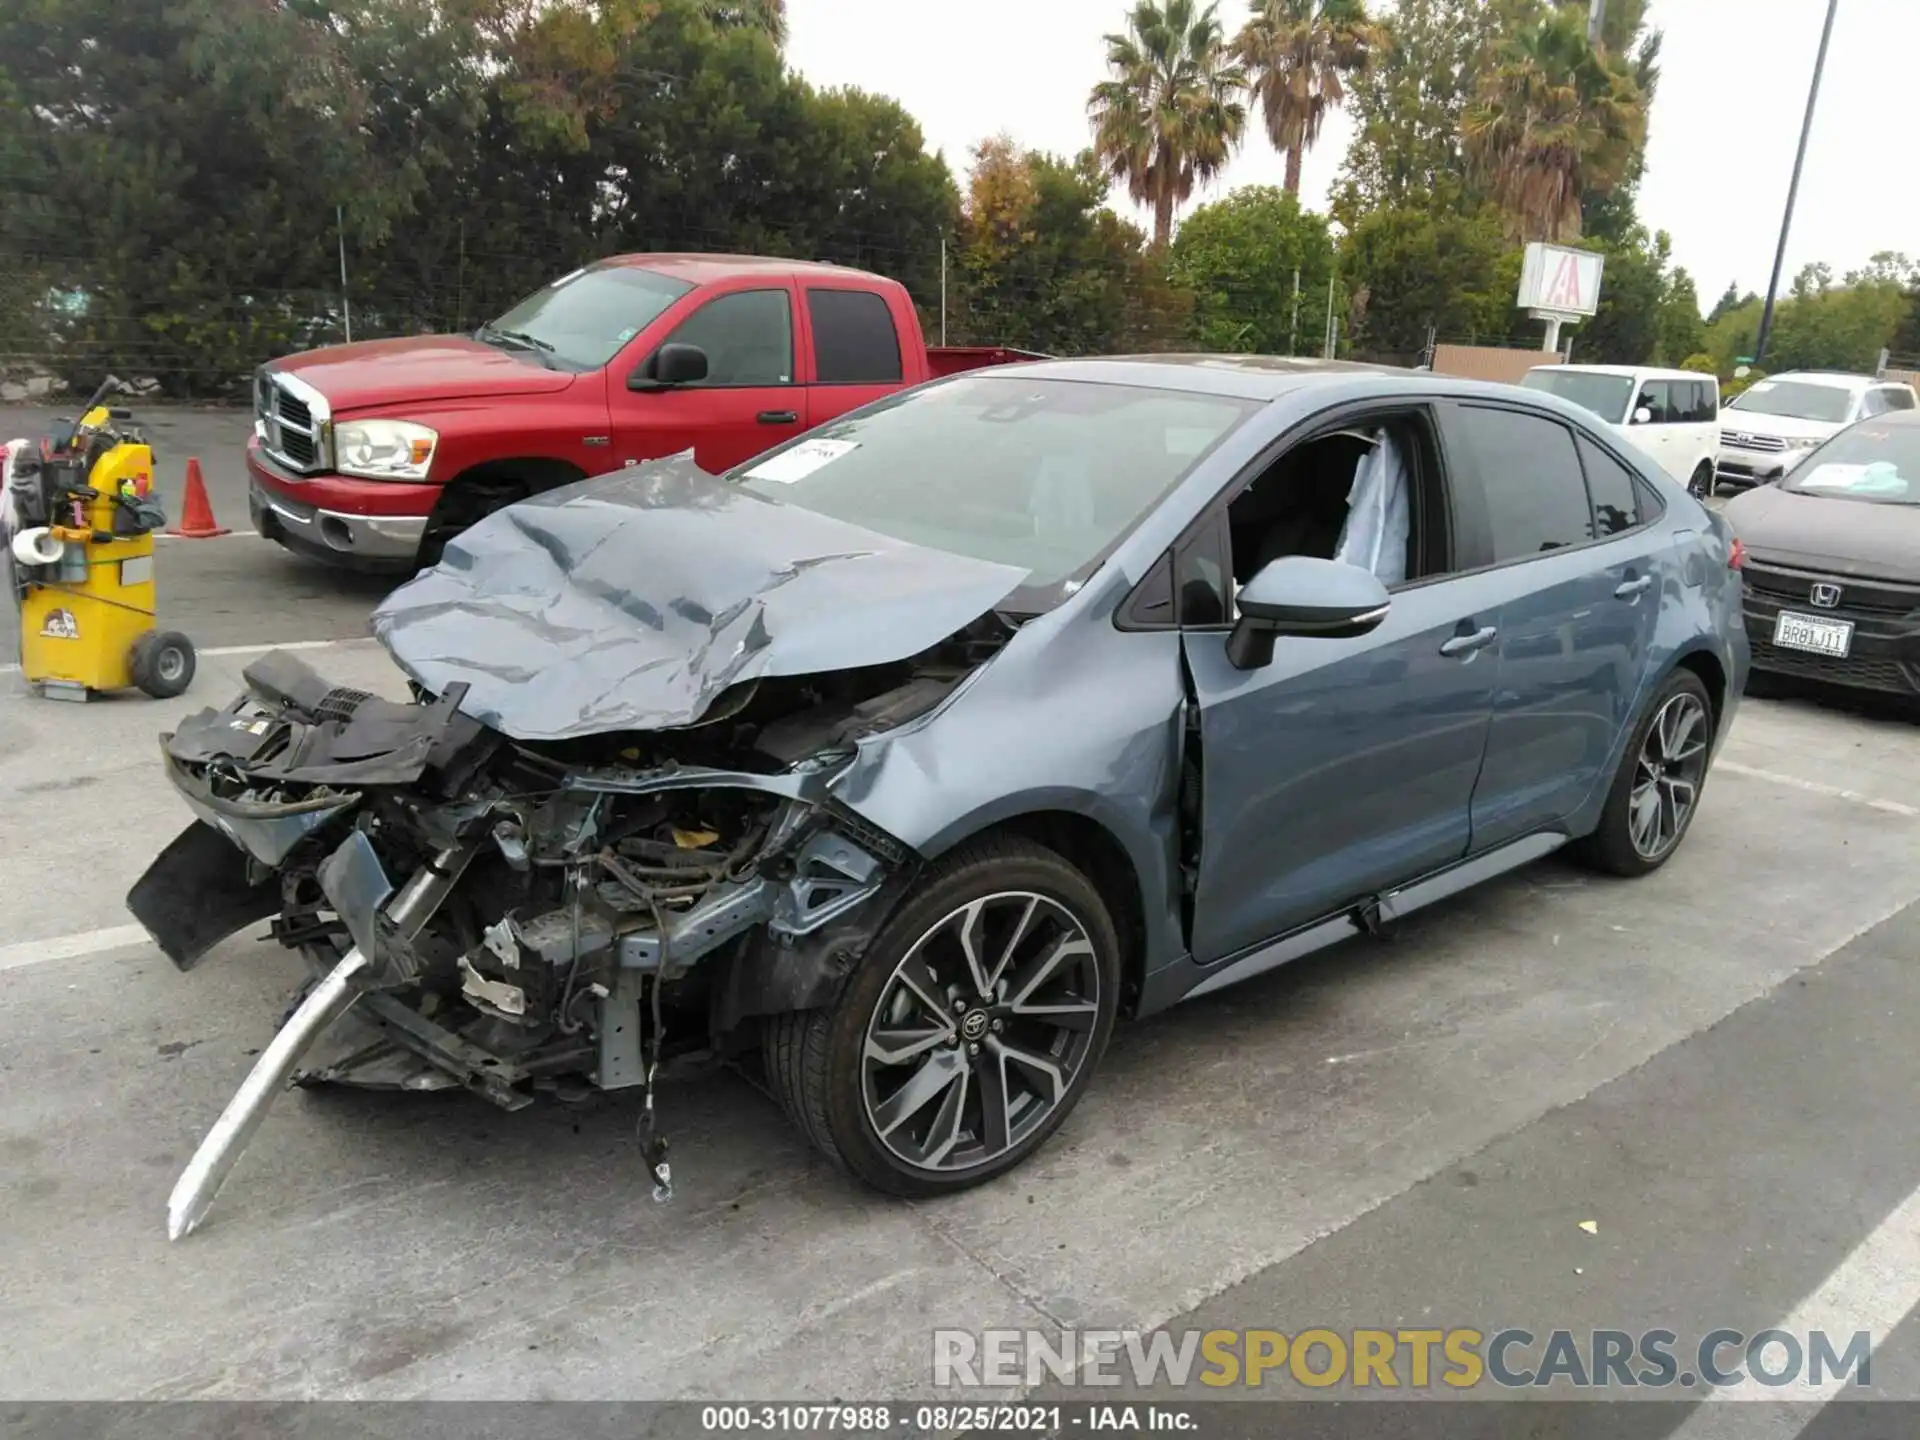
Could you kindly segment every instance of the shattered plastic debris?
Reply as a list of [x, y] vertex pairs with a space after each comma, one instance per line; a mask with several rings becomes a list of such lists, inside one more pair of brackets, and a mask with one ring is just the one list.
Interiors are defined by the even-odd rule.
[[1598, 1226], [1596, 1221], [1590, 1220], [1585, 1220], [1580, 1222], [1578, 1228], [1590, 1235], [1597, 1235]]

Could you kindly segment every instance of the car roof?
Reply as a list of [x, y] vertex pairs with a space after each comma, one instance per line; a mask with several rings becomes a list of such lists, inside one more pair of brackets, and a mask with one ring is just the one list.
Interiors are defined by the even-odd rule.
[[746, 255], [678, 252], [618, 254], [596, 262], [596, 267], [622, 266], [646, 269], [696, 286], [739, 276], [787, 277], [799, 273], [820, 277], [832, 276], [857, 279], [868, 285], [895, 283], [868, 272], [822, 262]]
[[1882, 385], [1900, 385], [1905, 382], [1888, 379], [1882, 379], [1845, 372], [1808, 370], [1804, 371], [1784, 372], [1763, 377], [1760, 383], [1792, 381], [1796, 383], [1816, 384], [1838, 389], [1861, 390]]
[[970, 375], [1014, 376], [1102, 383], [1269, 401], [1308, 386], [1367, 376], [1393, 377], [1411, 384], [1433, 379], [1428, 373], [1391, 366], [1313, 358], [1236, 354], [1171, 353], [1044, 360], [963, 373]]
[[1625, 377], [1642, 376], [1667, 379], [1714, 380], [1714, 376], [1699, 372], [1653, 366], [1568, 363], [1557, 363], [1532, 367], [1536, 370], [1549, 370], [1599, 374]]

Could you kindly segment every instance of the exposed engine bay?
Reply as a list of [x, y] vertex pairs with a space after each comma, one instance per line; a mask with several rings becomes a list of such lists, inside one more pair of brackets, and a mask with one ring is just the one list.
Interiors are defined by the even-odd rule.
[[307, 960], [315, 978], [256, 1073], [258, 1096], [242, 1090], [175, 1193], [173, 1234], [192, 1229], [278, 1083], [426, 1090], [463, 1087], [511, 1110], [542, 1094], [647, 1088], [645, 1130], [658, 1199], [671, 1194], [664, 1142], [653, 1123], [652, 1085], [662, 1062], [687, 1051], [731, 1055], [753, 1048], [756, 1017], [824, 1005], [913, 875], [916, 855], [833, 800], [828, 783], [853, 760], [856, 742], [930, 712], [1011, 634], [991, 613], [912, 659], [860, 669], [746, 680], [724, 691], [692, 726], [534, 742], [515, 740], [461, 712], [462, 684], [401, 703], [333, 685], [295, 656], [276, 651], [245, 670], [247, 693], [161, 737], [168, 775], [197, 818], [136, 884], [127, 903], [177, 966], [188, 970], [218, 941], [258, 921]]

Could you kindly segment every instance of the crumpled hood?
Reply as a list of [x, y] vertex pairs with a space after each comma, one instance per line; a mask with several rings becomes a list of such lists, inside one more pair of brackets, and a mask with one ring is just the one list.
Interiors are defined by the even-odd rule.
[[1920, 506], [1860, 501], [1789, 492], [1774, 484], [1749, 490], [1728, 502], [1723, 514], [1756, 560], [1773, 560], [1789, 566], [1908, 583], [1920, 583]]
[[899, 661], [926, 650], [988, 611], [1026, 580], [1024, 570], [911, 544], [757, 495], [708, 476], [686, 455], [546, 493], [491, 515], [447, 545], [442, 562], [392, 593], [373, 614], [373, 631], [407, 673], [436, 695], [456, 681], [470, 685], [461, 711], [517, 740], [542, 740], [693, 724], [728, 686], [754, 678], [820, 673]]

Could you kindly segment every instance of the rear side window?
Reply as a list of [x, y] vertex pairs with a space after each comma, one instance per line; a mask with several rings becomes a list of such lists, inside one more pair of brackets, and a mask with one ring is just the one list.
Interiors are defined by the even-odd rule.
[[1454, 414], [1455, 468], [1470, 483], [1476, 482], [1484, 503], [1493, 563], [1516, 561], [1588, 541], [1593, 521], [1586, 483], [1571, 431], [1557, 422], [1513, 411], [1462, 405]]
[[1906, 411], [1915, 409], [1915, 396], [1910, 390], [1897, 388], [1886, 391], [1888, 410]]
[[1650, 380], [1643, 383], [1635, 408], [1646, 408], [1650, 413], [1650, 419], [1645, 423], [1658, 424], [1676, 423], [1680, 417], [1674, 408], [1671, 382], [1660, 380]]
[[883, 296], [867, 290], [809, 289], [806, 294], [813, 332], [817, 383], [899, 383], [903, 377], [901, 350], [893, 317]]
[[1631, 472], [1617, 460], [1584, 437], [1577, 437], [1576, 444], [1585, 473], [1593, 514], [1591, 534], [1596, 538], [1604, 538], [1636, 527], [1642, 520], [1640, 496]]
[[1715, 383], [1709, 381], [1695, 382], [1695, 411], [1694, 420], [1698, 423], [1715, 423], [1718, 418], [1718, 403]]

